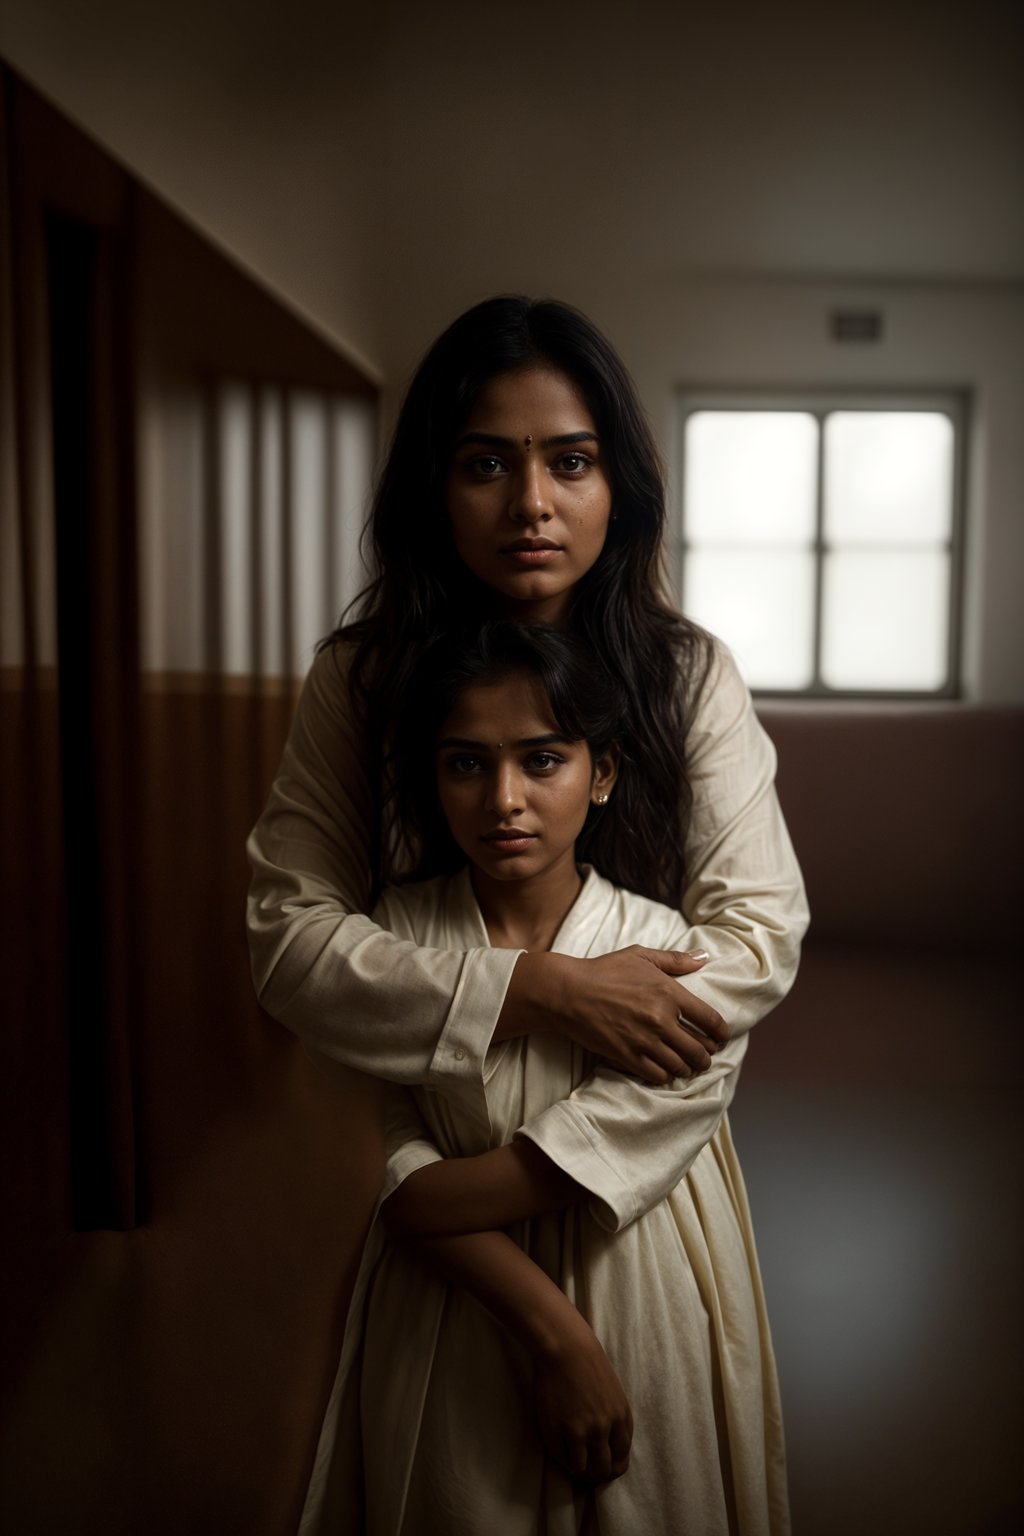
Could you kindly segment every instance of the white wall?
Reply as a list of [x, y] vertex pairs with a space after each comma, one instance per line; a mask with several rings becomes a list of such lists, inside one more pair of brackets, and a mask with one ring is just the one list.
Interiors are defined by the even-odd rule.
[[377, 110], [373, 90], [371, 18], [353, 7], [277, 7], [183, 0], [173, 5], [138, 5], [129, 0], [104, 0], [81, 6], [74, 0], [5, 0], [0, 12], [0, 55], [160, 195], [373, 377], [377, 371], [379, 349], [375, 313], [366, 296], [373, 279], [367, 190], [374, 179], [367, 154]]
[[699, 5], [677, 0], [640, 0], [627, 11], [613, 0], [528, 0], [484, 14], [475, 0], [448, 0], [438, 8], [384, 5], [389, 24], [381, 54], [380, 290], [385, 299], [381, 351], [388, 377], [396, 377], [444, 320], [473, 298], [510, 288], [570, 297], [587, 310], [608, 310], [622, 289], [669, 291], [697, 276], [1003, 281], [1024, 280], [1024, 105], [1018, 64], [1024, 17], [1004, 0], [898, 0], [864, 0], [854, 8], [829, 7], [816, 0]]

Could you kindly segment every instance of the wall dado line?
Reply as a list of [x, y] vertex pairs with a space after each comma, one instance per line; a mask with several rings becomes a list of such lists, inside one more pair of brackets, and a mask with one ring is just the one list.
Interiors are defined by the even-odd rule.
[[[303, 677], [244, 674], [231, 674], [199, 671], [155, 672], [139, 671], [137, 680], [140, 692], [160, 694], [191, 694], [212, 692], [221, 695], [237, 695], [264, 698], [288, 698], [293, 706], [302, 690]], [[59, 686], [59, 670], [55, 667], [37, 667], [30, 672], [23, 666], [0, 666], [0, 693], [26, 694], [30, 690], [37, 694], [56, 693]]]

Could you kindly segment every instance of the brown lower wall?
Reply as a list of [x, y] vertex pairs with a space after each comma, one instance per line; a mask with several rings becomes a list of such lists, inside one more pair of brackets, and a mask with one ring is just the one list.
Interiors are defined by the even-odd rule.
[[1021, 873], [1024, 856], [1024, 708], [954, 704], [844, 704], [814, 701], [797, 703], [759, 703], [758, 713], [778, 747], [778, 791], [808, 885], [814, 937], [906, 946], [949, 944], [1003, 952], [1017, 944], [1024, 913]]
[[[60, 964], [60, 845], [52, 792], [34, 774], [57, 761], [55, 696], [38, 696], [31, 733], [25, 730], [24, 695], [0, 693], [0, 740], [4, 741], [4, 846], [33, 878], [33, 894], [9, 877], [14, 925], [3, 967], [11, 1007], [4, 1032], [5, 1234], [5, 1412], [0, 1481], [0, 1528], [20, 1533], [249, 1533], [272, 1536], [294, 1529], [315, 1431], [332, 1374], [348, 1285], [378, 1180], [379, 1152], [371, 1082], [327, 1080], [288, 1034], [259, 1011], [252, 992], [244, 937], [245, 841], [279, 756], [292, 706], [291, 696], [150, 692], [142, 697], [143, 782], [140, 999], [133, 1037], [141, 1224], [132, 1232], [72, 1233], [67, 1110], [67, 1028]], [[88, 977], [67, 984], [72, 1009], [89, 1006]], [[39, 748], [30, 758], [13, 748], [31, 735]], [[39, 892], [51, 886], [45, 922]]]

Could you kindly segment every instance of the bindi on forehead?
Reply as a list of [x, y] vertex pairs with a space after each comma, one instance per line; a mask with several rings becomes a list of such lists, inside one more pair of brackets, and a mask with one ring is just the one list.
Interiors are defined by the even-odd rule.
[[524, 446], [528, 449], [532, 446], [533, 439], [532, 435], [527, 435], [524, 439]]

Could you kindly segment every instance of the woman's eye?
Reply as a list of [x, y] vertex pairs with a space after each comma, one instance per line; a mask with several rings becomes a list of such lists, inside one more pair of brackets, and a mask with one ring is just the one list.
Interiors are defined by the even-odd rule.
[[571, 452], [561, 456], [558, 462], [559, 468], [564, 472], [571, 475], [579, 475], [585, 472], [591, 465], [592, 461], [587, 455], [577, 452]]
[[479, 760], [473, 757], [464, 755], [447, 759], [446, 768], [452, 773], [458, 776], [464, 776], [477, 772], [480, 766]]
[[564, 761], [558, 754], [547, 752], [540, 752], [531, 755], [527, 765], [531, 770], [541, 772], [549, 772]]
[[481, 456], [470, 461], [470, 469], [482, 478], [492, 478], [503, 472], [505, 468], [503, 461], [493, 456]]

